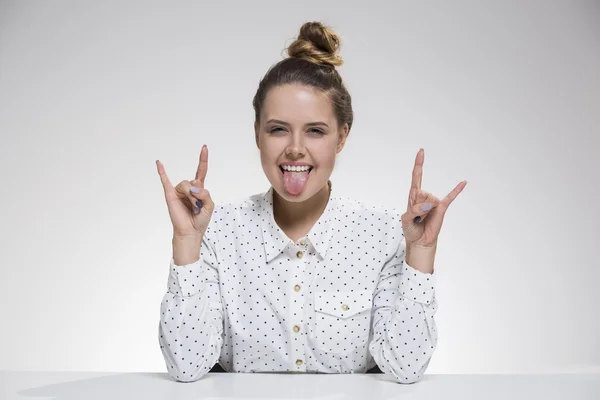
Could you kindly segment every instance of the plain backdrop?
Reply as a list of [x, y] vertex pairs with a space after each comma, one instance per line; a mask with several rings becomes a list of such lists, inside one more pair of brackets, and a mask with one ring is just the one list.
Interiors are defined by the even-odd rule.
[[599, 235], [600, 107], [600, 1], [519, 1], [338, 2], [322, 1], [232, 1], [228, 2], [0, 1], [0, 370], [167, 371], [158, 344], [159, 305], [167, 287], [172, 229], [154, 160], [162, 160], [173, 183], [193, 178], [202, 144], [210, 146], [209, 172], [206, 184], [216, 202], [234, 201], [269, 189], [254, 140], [252, 99], [263, 74], [281, 58], [305, 21], [319, 20], [341, 34], [344, 65], [339, 69], [353, 97], [355, 121], [345, 149], [340, 153], [331, 179], [340, 194], [369, 203], [402, 208], [406, 205], [415, 157], [420, 147], [425, 149], [423, 188], [441, 199], [463, 179], [469, 183], [446, 213], [436, 258], [439, 342], [427, 373], [530, 373], [600, 371]]

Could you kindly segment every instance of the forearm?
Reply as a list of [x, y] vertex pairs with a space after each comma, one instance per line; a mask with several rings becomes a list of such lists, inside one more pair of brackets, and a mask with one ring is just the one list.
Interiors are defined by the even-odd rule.
[[202, 241], [202, 237], [189, 235], [181, 237], [177, 236], [173, 236], [172, 242], [174, 263], [179, 266], [191, 264], [199, 260]]
[[[437, 346], [437, 328], [434, 318], [437, 308], [436, 298], [430, 294], [408, 290], [409, 293], [417, 297], [417, 301], [407, 297], [401, 296], [396, 299], [395, 304], [388, 308], [383, 308], [375, 314], [374, 338], [370, 345], [370, 351], [381, 370], [394, 378], [398, 383], [412, 383], [421, 379], [428, 367], [433, 354]], [[414, 286], [422, 287], [417, 282]], [[429, 289], [424, 290], [429, 293]]]
[[218, 360], [222, 345], [222, 332], [220, 328], [222, 321], [218, 312], [210, 309], [210, 300], [205, 292], [186, 298], [168, 292], [164, 297], [161, 304], [161, 314], [159, 330], [159, 342], [161, 350], [169, 375], [180, 382], [191, 382], [199, 379], [206, 375]]
[[436, 276], [421, 272], [406, 263], [396, 263], [385, 267], [381, 275], [374, 301], [373, 329], [374, 333], [373, 340], [370, 346], [370, 351], [381, 370], [391, 375], [400, 383], [410, 383], [419, 380], [426, 370], [437, 343], [437, 329], [434, 318], [437, 308], [437, 304], [434, 291]]
[[[220, 296], [216, 271], [202, 260], [188, 265], [177, 265], [171, 262], [168, 283], [168, 292], [164, 295], [160, 309], [159, 343], [169, 374], [178, 381], [189, 382], [197, 380], [204, 376], [218, 360], [222, 345], [222, 334], [223, 318], [220, 310]], [[218, 304], [219, 306], [211, 308], [211, 304]]]
[[405, 260], [406, 264], [415, 269], [419, 271], [424, 273], [431, 274], [434, 272], [434, 263], [437, 246], [430, 247], [416, 246], [407, 246], [406, 251], [406, 255]]

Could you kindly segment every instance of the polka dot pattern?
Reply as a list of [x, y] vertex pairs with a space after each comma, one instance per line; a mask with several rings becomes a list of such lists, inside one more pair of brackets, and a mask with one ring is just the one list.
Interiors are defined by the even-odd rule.
[[161, 303], [159, 343], [169, 374], [178, 381], [188, 382], [200, 379], [218, 362], [227, 372], [279, 372], [362, 373], [376, 366], [401, 383], [411, 383], [422, 378], [437, 344], [437, 332], [434, 317], [437, 307], [434, 290], [436, 275], [419, 272], [405, 263], [405, 244], [399, 212], [337, 196], [332, 184], [330, 199], [322, 215], [305, 236], [294, 242], [276, 225], [273, 214], [273, 189], [235, 202], [217, 205], [202, 244], [200, 261], [192, 264], [179, 266], [171, 259], [166, 293]]

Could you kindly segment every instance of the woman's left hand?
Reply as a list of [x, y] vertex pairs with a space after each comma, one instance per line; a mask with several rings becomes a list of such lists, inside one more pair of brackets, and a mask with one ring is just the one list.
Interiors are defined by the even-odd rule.
[[[444, 216], [449, 206], [452, 202], [465, 187], [467, 182], [462, 180], [445, 198], [441, 200], [429, 193], [421, 190], [421, 184], [423, 172], [424, 154], [424, 150], [421, 148], [417, 154], [412, 176], [412, 182], [408, 202], [407, 212], [401, 216], [402, 222], [403, 232], [406, 242], [406, 246], [432, 248], [437, 246], [437, 240], [441, 229]], [[424, 211], [420, 208], [426, 204], [430, 204], [432, 208]]]

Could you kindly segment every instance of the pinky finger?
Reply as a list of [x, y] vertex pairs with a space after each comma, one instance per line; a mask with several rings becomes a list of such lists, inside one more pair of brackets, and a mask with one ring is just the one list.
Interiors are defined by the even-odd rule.
[[163, 164], [158, 160], [156, 160], [156, 164], [158, 173], [165, 192], [171, 191], [173, 190], [173, 186], [167, 175]]

